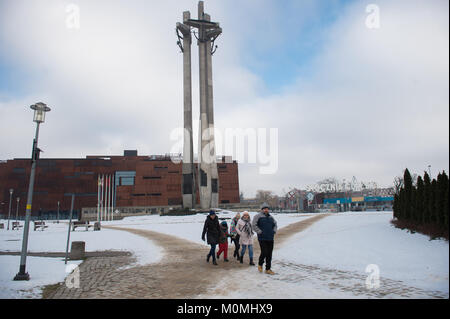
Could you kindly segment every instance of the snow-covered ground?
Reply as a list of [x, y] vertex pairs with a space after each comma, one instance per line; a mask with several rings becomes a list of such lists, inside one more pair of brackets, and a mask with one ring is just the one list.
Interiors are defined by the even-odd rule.
[[[397, 229], [390, 224], [393, 212], [349, 212], [332, 215], [320, 220], [304, 231], [294, 235], [282, 245], [275, 244], [272, 267], [278, 275], [270, 276], [260, 273], [253, 267], [232, 273], [226, 278], [218, 278], [217, 287], [200, 298], [374, 298], [381, 296], [367, 290], [366, 279], [374, 273], [374, 269], [379, 272], [380, 284], [378, 291], [397, 291], [386, 297], [410, 296], [415, 297], [429, 297], [422, 292], [436, 291], [448, 298], [449, 249], [448, 242], [441, 240], [429, 241], [426, 236]], [[20, 256], [0, 256], [0, 298], [39, 297], [39, 286], [63, 281], [66, 275], [63, 258], [27, 257], [27, 267], [32, 278], [28, 283], [15, 282], [11, 280], [18, 271]], [[102, 228], [99, 232], [85, 231], [80, 228], [71, 233], [71, 241], [80, 240], [86, 241], [86, 251], [107, 250], [127, 250], [133, 252], [140, 265], [159, 261], [163, 250], [147, 239], [126, 232]], [[206, 245], [201, 239], [205, 214], [174, 217], [156, 215], [124, 218], [124, 220], [101, 223], [107, 225], [151, 230], [168, 234]], [[67, 223], [53, 224], [44, 231], [30, 231], [29, 252], [53, 251], [65, 251], [67, 236]], [[0, 232], [0, 251], [20, 251], [22, 231], [7, 231], [3, 228]], [[292, 223], [309, 218], [314, 214], [274, 214], [280, 228]], [[219, 218], [232, 218], [234, 213], [224, 212], [219, 214]], [[362, 292], [355, 295], [355, 289]], [[251, 212], [252, 217], [257, 213]]]
[[293, 236], [282, 249], [276, 252], [276, 258], [308, 265], [315, 265], [326, 268], [357, 272], [367, 277], [366, 268], [369, 264], [378, 266], [379, 276], [401, 281], [411, 286], [429, 290], [449, 291], [449, 247], [448, 242], [441, 240], [430, 241], [427, 236], [416, 233], [412, 234], [405, 230], [400, 230], [391, 225], [392, 212], [375, 212], [353, 213], [349, 212], [344, 214], [335, 214], [318, 222], [308, 229]]
[[[40, 298], [41, 286], [62, 282], [69, 273], [66, 269], [64, 258], [40, 257], [27, 256], [26, 270], [31, 276], [30, 281], [15, 281], [11, 280], [19, 270], [20, 256], [0, 255], [0, 298]], [[145, 238], [127, 232], [108, 229], [104, 228], [100, 231], [85, 231], [85, 228], [78, 228], [70, 234], [70, 242], [77, 241], [85, 241], [86, 251], [121, 250], [131, 251], [136, 259], [135, 265], [143, 265], [159, 261], [162, 256], [162, 249]], [[68, 222], [55, 223], [47, 221], [48, 228], [43, 231], [38, 230], [33, 231], [32, 227], [33, 223], [30, 223], [28, 246], [28, 252], [65, 252], [67, 243], [68, 227]], [[0, 229], [0, 251], [21, 251], [23, 234], [23, 227], [18, 230], [6, 230], [7, 220], [0, 220], [0, 223], [5, 223], [5, 229]], [[67, 264], [79, 264], [79, 261], [71, 261]], [[106, 222], [102, 224], [115, 224], [116, 222]]]

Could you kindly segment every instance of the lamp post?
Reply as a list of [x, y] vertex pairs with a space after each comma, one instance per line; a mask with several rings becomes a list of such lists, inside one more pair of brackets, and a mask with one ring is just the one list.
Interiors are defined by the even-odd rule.
[[45, 121], [45, 113], [51, 110], [47, 105], [41, 102], [34, 104], [29, 107], [34, 110], [34, 116], [33, 121], [37, 123], [35, 137], [33, 142], [32, 155], [32, 163], [29, 183], [26, 206], [26, 211], [24, 228], [23, 235], [22, 247], [19, 271], [14, 278], [14, 280], [29, 280], [30, 277], [28, 273], [25, 272], [26, 266], [27, 249], [28, 241], [29, 226], [31, 214], [32, 201], [34, 184], [36, 163], [39, 157], [40, 149], [37, 147], [38, 143], [39, 128], [40, 124]]
[[11, 209], [12, 195], [14, 190], [12, 189], [13, 188], [9, 189], [10, 196], [9, 205], [8, 217], [8, 221], [7, 230], [9, 230], [10, 218]]
[[17, 200], [16, 213], [16, 222], [18, 222], [18, 211], [20, 199], [20, 197], [17, 197], [16, 202]]
[[60, 201], [58, 201], [57, 204], [57, 222], [59, 225], [59, 213], [60, 205]]

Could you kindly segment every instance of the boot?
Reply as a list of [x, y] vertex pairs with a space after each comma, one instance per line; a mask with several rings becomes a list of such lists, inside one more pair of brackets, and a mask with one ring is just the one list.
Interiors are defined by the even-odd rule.
[[217, 259], [219, 259], [220, 255], [218, 253], [217, 255]]
[[258, 265], [258, 271], [262, 273], [263, 269], [264, 268], [260, 265]]
[[224, 261], [225, 262], [229, 262], [229, 260], [225, 258]]
[[208, 253], [206, 260], [206, 262], [210, 263], [209, 262], [210, 256]]
[[234, 249], [233, 257], [235, 258], [237, 255], [237, 251], [235, 250]]
[[215, 258], [214, 260], [213, 258], [213, 265], [218, 265]]
[[236, 257], [239, 261], [240, 260], [239, 249], [236, 251]]
[[242, 265], [243, 261], [243, 256], [240, 256], [239, 259], [239, 260]]
[[271, 270], [269, 269], [264, 272], [267, 274], [274, 275], [275, 273]]
[[253, 258], [250, 258], [250, 262], [249, 265], [255, 265], [253, 262]]

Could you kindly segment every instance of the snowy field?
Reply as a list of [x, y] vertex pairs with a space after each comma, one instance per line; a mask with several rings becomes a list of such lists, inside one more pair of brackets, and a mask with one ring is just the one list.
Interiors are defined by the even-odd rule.
[[[416, 287], [406, 296], [426, 298], [420, 291], [436, 291], [448, 298], [449, 249], [448, 242], [441, 240], [429, 241], [426, 236], [397, 229], [390, 224], [392, 212], [351, 212], [332, 215], [320, 220], [304, 231], [294, 235], [281, 246], [275, 245], [272, 268], [278, 275], [269, 276], [258, 273], [255, 267], [234, 272], [227, 278], [218, 279], [217, 287], [200, 298], [375, 298], [380, 297], [367, 291], [366, 280], [371, 273], [366, 271], [367, 265], [375, 265], [380, 277], [380, 289], [394, 290], [400, 287]], [[63, 258], [28, 257], [26, 265], [32, 279], [28, 282], [15, 282], [11, 280], [18, 271], [20, 256], [0, 256], [0, 298], [39, 298], [41, 286], [63, 281], [66, 275]], [[162, 249], [146, 239], [131, 233], [103, 228], [100, 232], [87, 231], [80, 228], [71, 233], [71, 241], [86, 241], [86, 251], [115, 250], [127, 250], [133, 253], [139, 265], [158, 262], [162, 255]], [[156, 215], [124, 218], [124, 220], [101, 223], [107, 225], [157, 231], [206, 245], [201, 239], [205, 214], [174, 217]], [[44, 231], [30, 231], [29, 252], [65, 252], [67, 236], [67, 223], [54, 224], [47, 221], [49, 227]], [[23, 230], [17, 231], [0, 230], [0, 251], [20, 251]], [[280, 228], [292, 223], [310, 218], [314, 214], [274, 214]], [[219, 218], [232, 218], [234, 213], [224, 212], [219, 214]], [[360, 296], [354, 294], [355, 288], [361, 291]], [[398, 298], [397, 294], [385, 297]], [[251, 212], [252, 217], [257, 213]]]
[[[40, 298], [42, 286], [62, 282], [68, 274], [63, 258], [37, 257], [27, 257], [26, 271], [30, 274], [30, 281], [11, 281], [19, 269], [20, 256], [14, 256], [0, 255], [0, 298]], [[131, 252], [137, 260], [134, 265], [143, 265], [156, 262], [162, 257], [162, 249], [145, 238], [127, 232], [105, 229], [94, 232], [91, 228], [88, 232], [82, 228], [78, 228], [70, 234], [70, 241], [85, 241], [85, 249], [90, 252], [94, 251], [113, 250], [119, 251], [123, 250]], [[28, 252], [65, 252], [67, 243], [68, 221], [57, 224], [47, 220], [48, 227], [43, 231], [38, 230], [33, 231], [32, 227], [33, 223], [30, 223], [28, 246]], [[21, 251], [23, 233], [23, 229], [6, 231], [7, 220], [0, 220], [0, 223], [5, 223], [5, 229], [0, 229], [0, 251]], [[79, 264], [81, 261], [69, 261], [68, 264]], [[110, 222], [102, 224], [115, 224], [119, 222]]]

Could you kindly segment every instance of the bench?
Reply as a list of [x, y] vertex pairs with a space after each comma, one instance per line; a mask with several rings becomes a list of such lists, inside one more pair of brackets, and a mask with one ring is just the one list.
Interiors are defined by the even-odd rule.
[[20, 227], [22, 227], [24, 226], [19, 223], [21, 222], [12, 222], [12, 230], [17, 229], [18, 231]]
[[94, 225], [89, 223], [89, 221], [76, 221], [72, 222], [72, 231], [73, 231], [78, 227], [85, 227], [87, 232], [88, 231], [89, 227], [93, 227]]
[[40, 228], [42, 231], [49, 226], [46, 226], [44, 221], [33, 221], [34, 225], [34, 231], [36, 231], [36, 229]]

